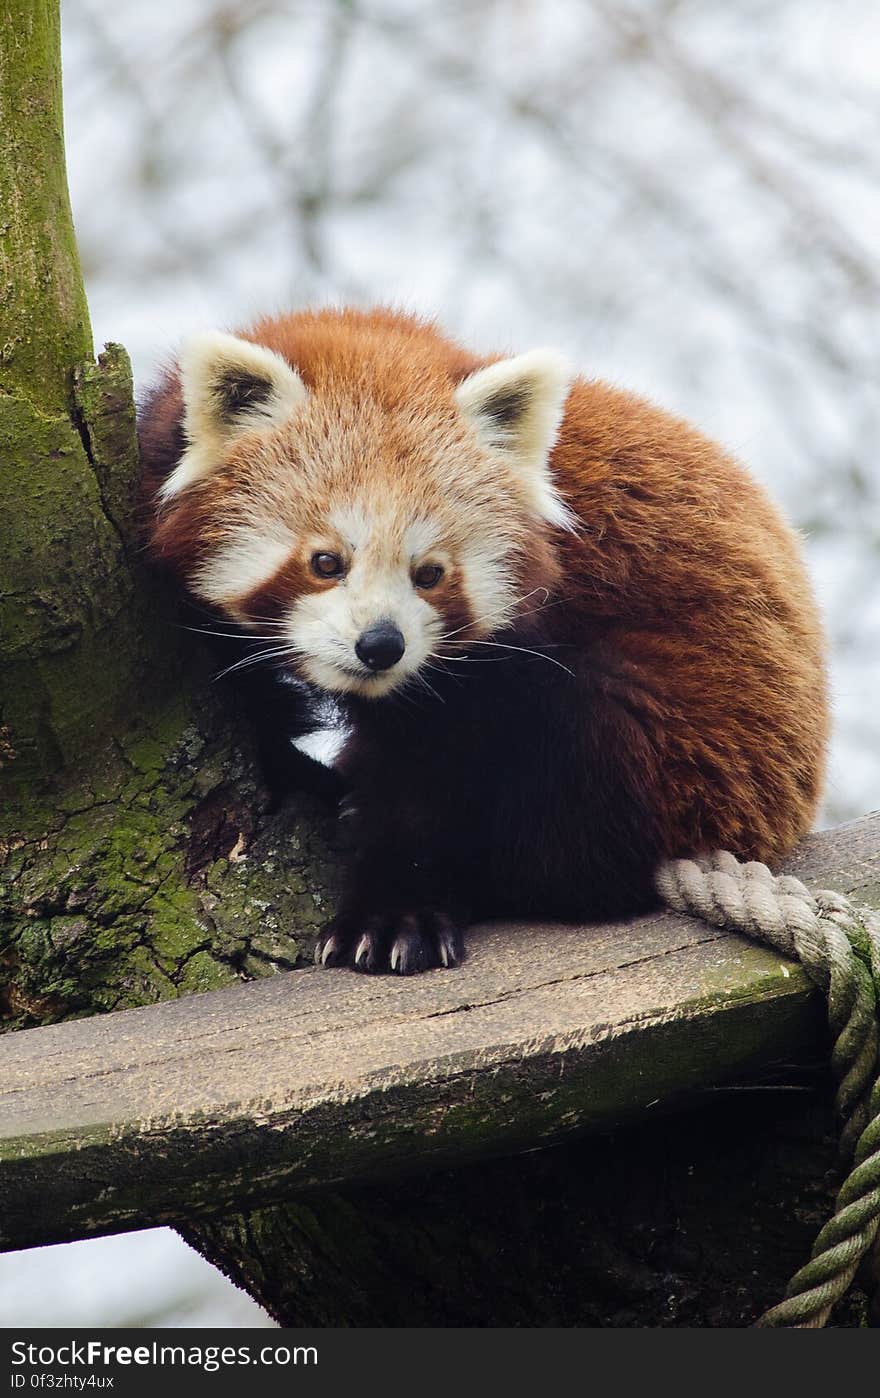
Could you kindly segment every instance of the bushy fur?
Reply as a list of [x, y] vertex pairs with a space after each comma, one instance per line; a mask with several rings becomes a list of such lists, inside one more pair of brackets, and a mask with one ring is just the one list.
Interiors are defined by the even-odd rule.
[[[775, 864], [810, 827], [820, 792], [828, 725], [822, 634], [795, 536], [745, 469], [689, 425], [603, 382], [568, 381], [552, 356], [480, 360], [418, 320], [388, 312], [323, 311], [262, 321], [242, 337], [283, 361], [278, 391], [222, 381], [217, 421], [233, 423], [227, 438], [214, 440], [176, 366], [168, 373], [141, 413], [141, 437], [150, 547], [195, 596], [247, 632], [271, 635], [297, 624], [291, 671], [342, 695], [353, 733], [340, 760], [357, 823], [348, 899], [318, 949], [323, 961], [408, 972], [461, 959], [461, 928], [476, 918], [500, 915], [584, 919], [632, 913], [652, 905], [652, 873], [660, 859], [720, 848]], [[407, 654], [389, 675], [357, 677], [344, 655], [379, 606], [392, 608], [407, 636]], [[345, 582], [315, 578], [308, 558], [327, 546], [348, 551]], [[423, 557], [442, 561], [443, 580], [422, 595], [406, 571]], [[167, 486], [185, 454], [209, 441], [210, 451], [176, 490]]]

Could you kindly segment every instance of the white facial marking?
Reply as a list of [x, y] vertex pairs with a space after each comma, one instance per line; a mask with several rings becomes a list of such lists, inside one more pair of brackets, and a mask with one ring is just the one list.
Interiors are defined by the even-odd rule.
[[368, 542], [372, 532], [369, 517], [359, 506], [350, 505], [335, 509], [330, 515], [328, 521], [332, 529], [336, 529], [352, 550], [363, 548]]
[[517, 597], [510, 571], [499, 551], [496, 541], [477, 539], [462, 550], [461, 565], [465, 588], [473, 617], [480, 623], [479, 630], [486, 634], [504, 626], [514, 615]]
[[222, 546], [197, 569], [189, 581], [193, 591], [208, 601], [235, 610], [235, 601], [270, 580], [291, 555], [296, 543], [295, 537], [276, 524], [274, 534], [255, 525], [240, 529], [230, 541]]
[[419, 560], [437, 547], [439, 537], [436, 525], [428, 519], [419, 519], [410, 523], [405, 531], [404, 540], [404, 551], [413, 560]]
[[[393, 518], [369, 518], [365, 510], [353, 507], [335, 511], [330, 522], [354, 546], [348, 573], [331, 587], [305, 594], [294, 603], [287, 615], [285, 633], [298, 653], [298, 664], [308, 679], [326, 690], [355, 692], [373, 698], [380, 697], [412, 677], [428, 659], [444, 630], [443, 618], [415, 588], [412, 580], [410, 544], [427, 538], [425, 526], [416, 524], [414, 536], [405, 530], [403, 545]], [[386, 671], [371, 672], [358, 658], [355, 647], [362, 633], [384, 619], [393, 622], [404, 636], [405, 650], [399, 661]]]

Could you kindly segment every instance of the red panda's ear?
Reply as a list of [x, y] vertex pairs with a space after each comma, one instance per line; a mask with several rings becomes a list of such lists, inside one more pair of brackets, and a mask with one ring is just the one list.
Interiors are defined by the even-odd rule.
[[555, 443], [574, 372], [564, 357], [552, 350], [536, 350], [525, 354], [495, 363], [473, 373], [458, 386], [455, 396], [459, 409], [468, 420], [483, 445], [502, 452], [517, 469], [531, 503], [539, 516], [562, 527], [571, 527], [571, 516], [555, 487], [548, 465], [548, 459]]
[[179, 359], [184, 408], [183, 428], [188, 447], [161, 489], [161, 496], [166, 500], [193, 482], [209, 475], [219, 462], [226, 446], [245, 431], [282, 423], [303, 404], [309, 393], [299, 375], [280, 355], [267, 348], [219, 331], [191, 336]]

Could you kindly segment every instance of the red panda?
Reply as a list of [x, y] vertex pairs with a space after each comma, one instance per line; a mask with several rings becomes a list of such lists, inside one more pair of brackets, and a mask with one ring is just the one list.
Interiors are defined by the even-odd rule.
[[198, 603], [247, 635], [262, 637], [272, 662], [343, 704], [350, 733], [339, 761], [355, 815], [355, 845], [343, 906], [318, 943], [318, 962], [402, 974], [460, 962], [467, 923], [498, 915], [583, 920], [630, 915], [653, 906], [653, 873], [660, 860], [724, 848], [746, 859], [778, 862], [810, 827], [820, 793], [828, 726], [823, 636], [796, 537], [747, 471], [694, 428], [627, 392], [576, 377], [560, 355], [543, 349], [509, 358], [475, 356], [418, 319], [388, 311], [322, 310], [262, 320], [241, 335], [205, 334], [192, 339], [140, 414], [149, 547]]

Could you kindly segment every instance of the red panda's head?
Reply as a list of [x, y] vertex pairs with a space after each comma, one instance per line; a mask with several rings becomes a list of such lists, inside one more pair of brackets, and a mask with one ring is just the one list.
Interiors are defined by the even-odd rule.
[[436, 359], [364, 353], [292, 358], [252, 339], [211, 332], [191, 339], [179, 361], [183, 449], [158, 491], [150, 547], [182, 576], [191, 594], [249, 630], [272, 638], [278, 659], [321, 688], [378, 697], [402, 685], [435, 656], [496, 632], [535, 604], [534, 593], [552, 574], [551, 529], [569, 525], [568, 513], [554, 485], [548, 464], [572, 376], [560, 356], [545, 350], [491, 363], [457, 380]]

